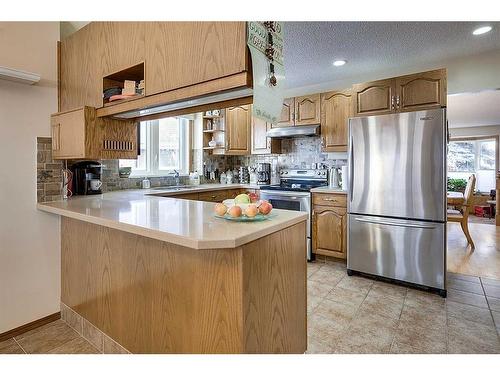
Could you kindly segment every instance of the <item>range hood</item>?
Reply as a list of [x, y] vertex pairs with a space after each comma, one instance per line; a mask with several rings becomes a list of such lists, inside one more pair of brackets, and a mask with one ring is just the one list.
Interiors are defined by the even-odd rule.
[[292, 138], [299, 137], [314, 136], [319, 135], [320, 129], [320, 124], [316, 125], [292, 126], [287, 127], [273, 128], [267, 132], [267, 136], [271, 138]]
[[196, 107], [204, 105], [252, 96], [253, 92], [252, 88], [241, 88], [198, 97], [185, 100], [176, 101], [144, 108], [128, 111], [113, 115], [113, 117], [121, 119], [128, 119], [139, 118], [145, 116], [153, 115], [171, 111]]

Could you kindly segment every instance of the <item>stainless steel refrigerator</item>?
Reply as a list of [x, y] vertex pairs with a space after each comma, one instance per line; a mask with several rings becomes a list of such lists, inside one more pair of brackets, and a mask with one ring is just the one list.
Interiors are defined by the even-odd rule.
[[349, 275], [356, 271], [434, 288], [442, 295], [446, 296], [446, 161], [447, 133], [445, 109], [429, 110], [349, 119], [349, 151], [348, 212], [348, 247], [347, 262]]

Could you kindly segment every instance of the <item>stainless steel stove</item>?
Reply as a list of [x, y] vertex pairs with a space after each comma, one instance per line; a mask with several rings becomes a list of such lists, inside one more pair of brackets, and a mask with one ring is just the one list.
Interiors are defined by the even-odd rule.
[[307, 259], [312, 261], [311, 240], [311, 194], [310, 190], [315, 187], [327, 186], [327, 169], [284, 169], [280, 171], [280, 185], [261, 186], [260, 191], [260, 198], [267, 200], [272, 204], [274, 208], [301, 211], [306, 212], [309, 216], [307, 222]]

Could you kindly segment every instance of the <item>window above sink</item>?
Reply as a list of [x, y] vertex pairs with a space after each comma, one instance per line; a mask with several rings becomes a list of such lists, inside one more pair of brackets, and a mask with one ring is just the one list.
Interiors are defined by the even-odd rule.
[[132, 167], [130, 177], [159, 177], [172, 175], [176, 169], [180, 175], [189, 175], [190, 130], [192, 126], [191, 122], [188, 118], [182, 117], [170, 117], [162, 119], [149, 121], [144, 121], [140, 123], [140, 154], [136, 160], [119, 160], [119, 167]]

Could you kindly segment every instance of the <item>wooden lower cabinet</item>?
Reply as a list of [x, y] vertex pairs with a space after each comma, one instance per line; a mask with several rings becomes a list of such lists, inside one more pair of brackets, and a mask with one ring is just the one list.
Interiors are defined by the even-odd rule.
[[330, 202], [328, 205], [321, 205], [313, 204], [312, 217], [312, 252], [316, 254], [325, 255], [333, 257], [345, 259], [347, 256], [347, 210], [345, 206], [332, 206]]

